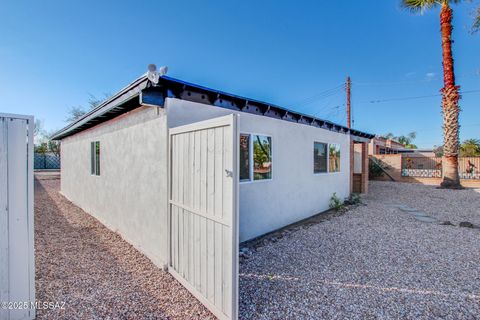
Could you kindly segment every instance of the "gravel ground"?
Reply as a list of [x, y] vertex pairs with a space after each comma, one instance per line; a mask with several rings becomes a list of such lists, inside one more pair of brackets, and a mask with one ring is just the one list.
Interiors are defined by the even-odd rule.
[[[250, 258], [242, 261], [240, 265], [240, 316], [245, 319], [480, 319], [480, 229], [458, 227], [459, 222], [466, 221], [480, 225], [480, 191], [470, 189], [458, 191], [440, 190], [430, 186], [385, 182], [371, 182], [370, 194], [363, 199], [364, 204], [323, 222], [300, 229], [257, 249]], [[443, 225], [418, 221], [413, 215], [399, 209], [396, 205], [402, 205], [417, 209], [440, 221], [450, 220], [454, 225]]]
[[75, 206], [59, 194], [59, 182], [58, 175], [38, 175], [35, 184], [35, 236], [36, 268], [36, 300], [43, 302], [65, 302], [64, 309], [38, 310], [36, 319], [214, 319], [213, 315], [206, 310], [194, 297], [168, 274], [155, 266], [144, 256], [127, 243], [118, 235], [107, 229], [98, 221]]

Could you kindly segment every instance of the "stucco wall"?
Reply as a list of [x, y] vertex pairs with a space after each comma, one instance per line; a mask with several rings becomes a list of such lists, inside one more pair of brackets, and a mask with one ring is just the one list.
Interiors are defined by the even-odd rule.
[[[166, 144], [167, 128], [164, 110], [151, 107], [142, 107], [105, 123], [62, 140], [61, 159], [61, 191], [71, 201], [95, 217], [108, 227], [117, 232], [130, 243], [146, 255], [158, 266], [162, 266], [168, 262], [167, 233], [167, 165], [167, 148]], [[91, 141], [101, 141], [101, 176], [90, 175], [90, 145]]]
[[[335, 191], [338, 197], [343, 198], [349, 196], [350, 186], [350, 136], [305, 125], [239, 112], [240, 129], [242, 133], [255, 133], [272, 136], [272, 162], [273, 180], [268, 180], [240, 183], [240, 241], [245, 241], [328, 209], [330, 198]], [[234, 112], [230, 110], [177, 99], [167, 99], [166, 108], [169, 127], [173, 127], [228, 114]], [[313, 174], [313, 141], [341, 144], [341, 172]]]

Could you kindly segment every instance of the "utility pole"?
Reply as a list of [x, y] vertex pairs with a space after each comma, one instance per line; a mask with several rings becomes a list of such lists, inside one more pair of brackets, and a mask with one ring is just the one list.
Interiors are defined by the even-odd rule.
[[351, 80], [349, 76], [348, 76], [346, 80], [346, 96], [347, 102], [346, 100], [347, 119], [347, 127], [350, 128], [351, 128]]

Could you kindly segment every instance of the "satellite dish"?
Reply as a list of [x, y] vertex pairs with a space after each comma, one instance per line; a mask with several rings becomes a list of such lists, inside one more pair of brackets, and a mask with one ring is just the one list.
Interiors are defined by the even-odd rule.
[[155, 64], [150, 64], [148, 65], [147, 78], [155, 85], [157, 85], [160, 77], [165, 75], [167, 73], [168, 69], [168, 67], [166, 66], [162, 66], [158, 72]]
[[168, 71], [168, 67], [166, 66], [162, 66], [161, 68], [160, 66], [159, 72], [160, 76], [162, 76], [166, 75]]

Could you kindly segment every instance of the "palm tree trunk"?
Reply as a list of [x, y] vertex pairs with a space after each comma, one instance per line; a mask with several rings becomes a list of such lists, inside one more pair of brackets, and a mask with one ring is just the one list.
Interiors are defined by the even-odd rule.
[[459, 86], [455, 85], [454, 64], [452, 53], [452, 10], [446, 1], [442, 3], [440, 18], [442, 39], [443, 59], [444, 87], [441, 91], [442, 95], [443, 130], [444, 136], [444, 155], [442, 159], [443, 175], [443, 180], [440, 187], [451, 189], [461, 188], [458, 170], [459, 131], [459, 110], [458, 102], [460, 98], [459, 91]]

